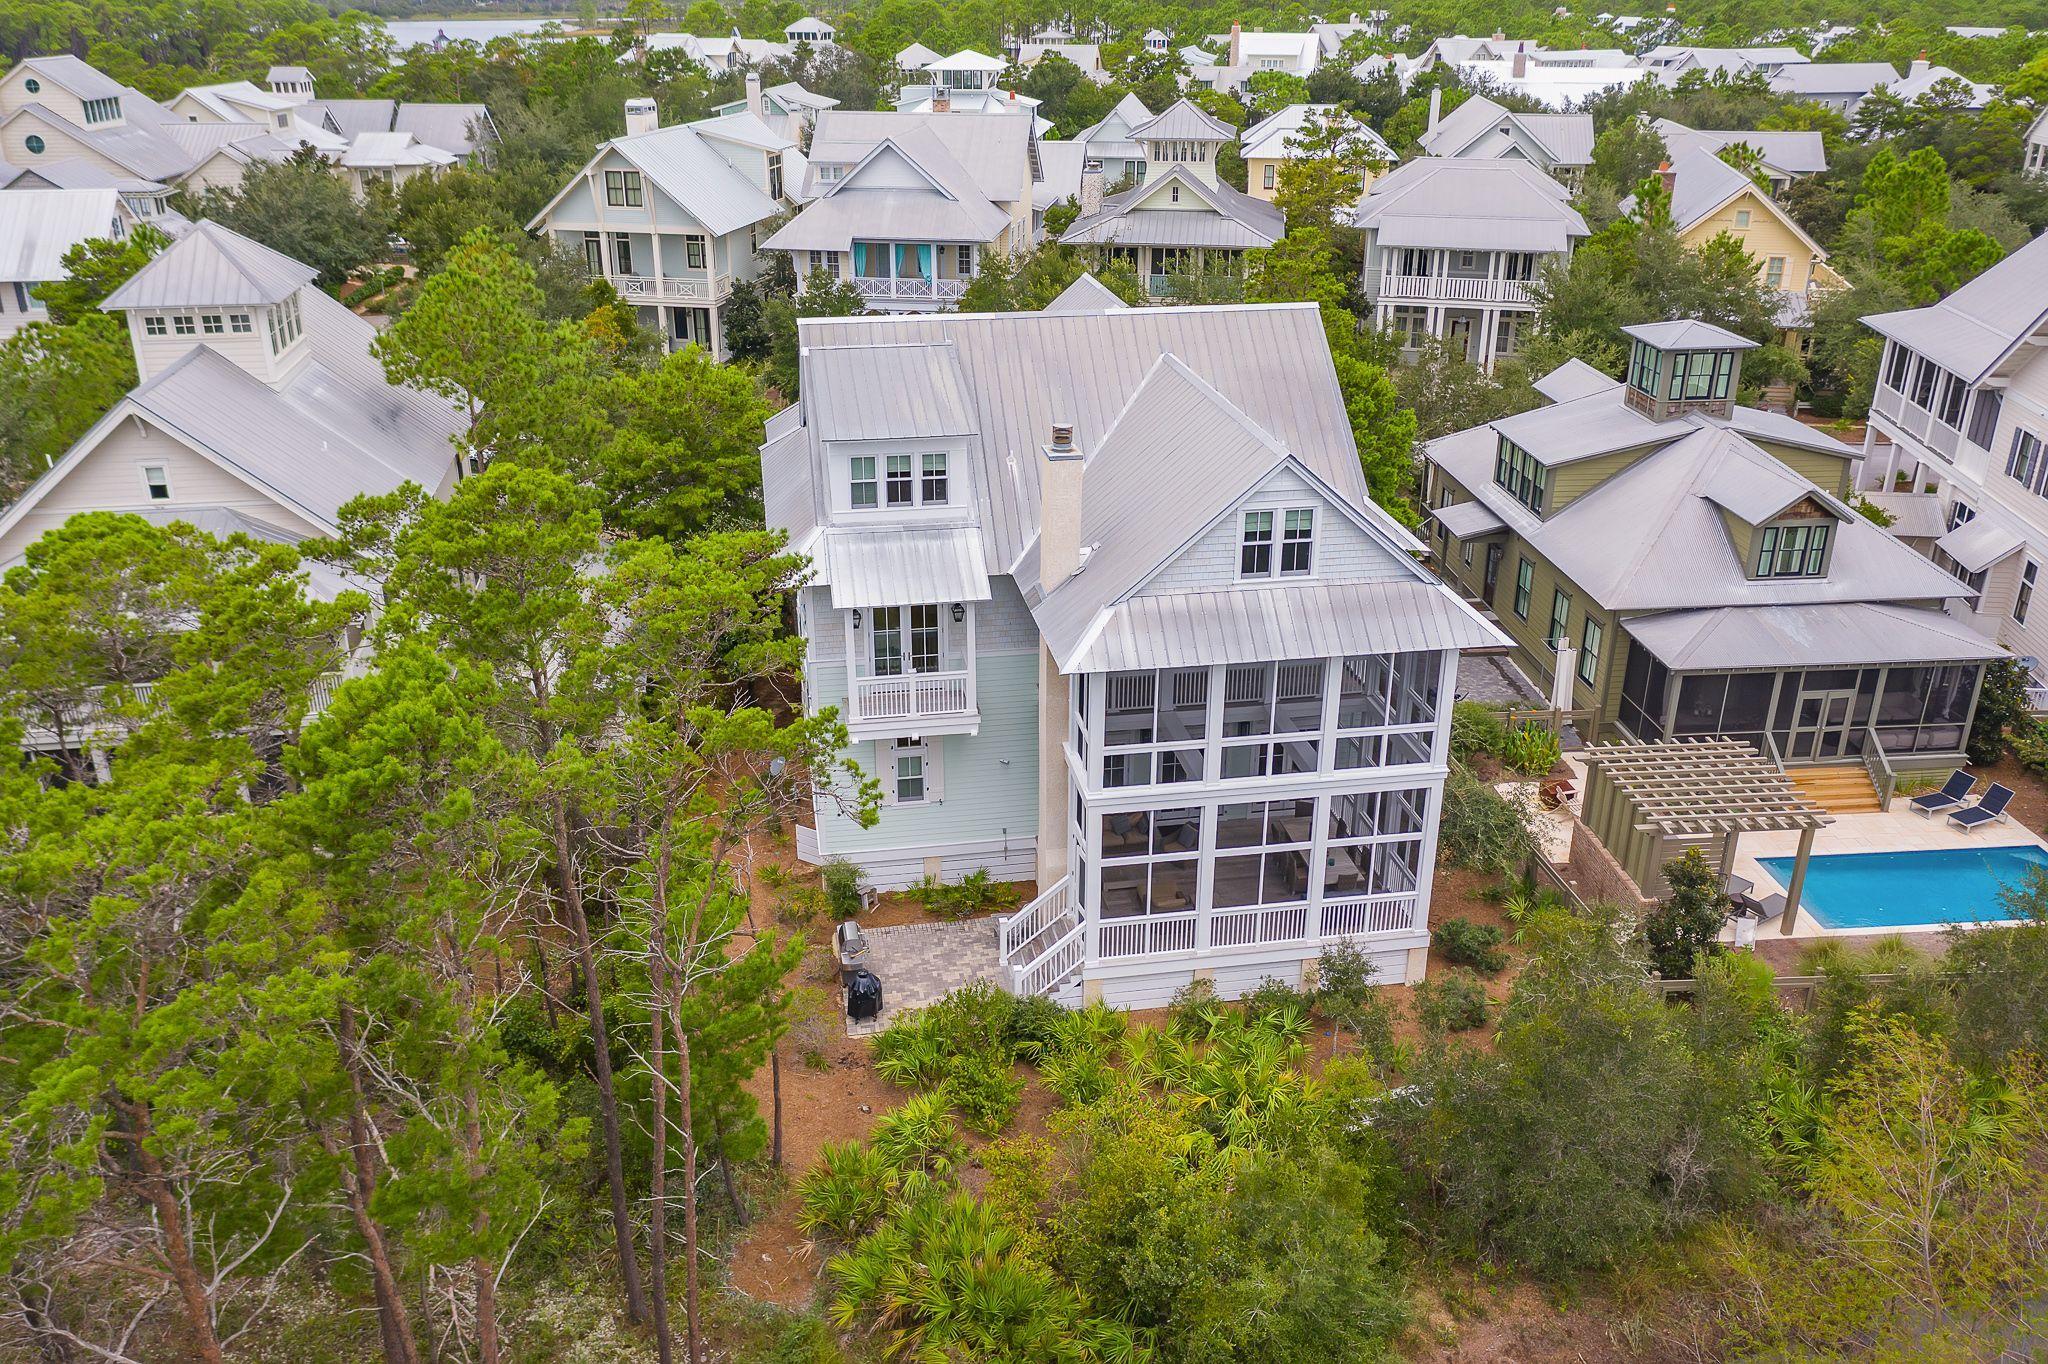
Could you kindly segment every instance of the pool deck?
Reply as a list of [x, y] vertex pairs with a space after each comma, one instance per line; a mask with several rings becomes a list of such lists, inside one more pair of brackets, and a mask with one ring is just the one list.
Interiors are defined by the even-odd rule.
[[[1900, 798], [1888, 812], [1835, 815], [1834, 823], [1817, 831], [1813, 855], [1898, 852], [2023, 845], [2048, 848], [2048, 841], [2011, 819], [1967, 833], [1948, 824], [1944, 818], [1919, 816]], [[1760, 895], [1787, 889], [1776, 877], [1759, 865], [1759, 858], [1795, 856], [1799, 834], [1795, 831], [1744, 834], [1739, 838], [1734, 865], [1735, 874], [1751, 879]], [[1759, 941], [1774, 937], [1807, 938], [1826, 936], [1879, 935], [1930, 931], [1940, 925], [1854, 928], [1827, 928], [1802, 908], [1790, 933], [1783, 933], [1783, 924], [1772, 922], [1758, 930]]]

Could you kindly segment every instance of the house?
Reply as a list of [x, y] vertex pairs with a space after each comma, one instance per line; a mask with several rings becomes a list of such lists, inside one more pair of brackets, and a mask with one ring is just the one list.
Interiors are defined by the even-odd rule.
[[1989, 106], [1999, 93], [1995, 85], [1970, 81], [1949, 67], [1931, 64], [1923, 51], [1910, 65], [1905, 77], [1884, 87], [1895, 97], [1908, 103], [1931, 97], [1947, 102], [1953, 98], [1956, 107], [1970, 111], [1979, 111]]
[[1941, 608], [1967, 590], [1848, 505], [1858, 451], [1803, 423], [1738, 403], [1746, 339], [1696, 320], [1625, 327], [1632, 344], [1626, 384], [1572, 361], [1538, 382], [1545, 405], [1429, 442], [1423, 454], [1430, 541], [1439, 572], [1498, 619], [1519, 667], [1545, 686], [1568, 663], [1571, 705], [1588, 713], [1581, 735], [1649, 740], [1717, 735], [1745, 740], [1788, 767], [1842, 766], [1851, 771], [1945, 770], [1961, 762], [1984, 666], [2005, 651]]
[[813, 93], [797, 82], [786, 82], [762, 89], [760, 74], [750, 71], [746, 75], [746, 94], [740, 99], [716, 106], [712, 112], [716, 117], [752, 111], [774, 132], [800, 145], [815, 125], [818, 114], [841, 103], [837, 98]]
[[127, 323], [140, 381], [0, 517], [0, 563], [13, 564], [41, 534], [83, 511], [117, 511], [286, 542], [339, 533], [339, 509], [358, 495], [392, 493], [408, 480], [443, 496], [465, 472], [451, 442], [466, 426], [459, 408], [445, 398], [390, 384], [369, 349], [376, 329], [313, 285], [315, 271], [212, 222], [202, 221], [110, 295], [101, 306]]
[[893, 106], [897, 113], [916, 115], [952, 113], [1029, 116], [1034, 138], [1048, 137], [1054, 129], [1052, 123], [1037, 112], [1043, 101], [999, 87], [952, 89], [944, 85], [906, 85], [897, 92]]
[[1667, 85], [1675, 85], [1688, 71], [1710, 76], [1725, 75], [1736, 78], [1756, 72], [1770, 78], [1787, 67], [1804, 64], [1810, 60], [1806, 54], [1791, 46], [1762, 46], [1723, 48], [1669, 44], [1659, 44], [1641, 56], [1641, 65], [1657, 74]]
[[1106, 84], [1110, 77], [1102, 62], [1099, 45], [1068, 42], [1027, 42], [1019, 45], [1016, 64], [1027, 70], [1049, 55], [1056, 55], [1071, 63], [1096, 84]]
[[186, 88], [166, 106], [171, 113], [193, 123], [218, 124], [254, 124], [268, 127], [272, 135], [291, 146], [310, 146], [327, 157], [337, 156], [348, 147], [348, 140], [329, 130], [321, 121], [299, 118], [298, 109], [306, 99], [265, 90], [246, 80]]
[[36, 286], [65, 278], [62, 258], [71, 248], [91, 239], [124, 239], [133, 222], [116, 190], [110, 187], [94, 189], [37, 189], [0, 191], [0, 341], [31, 323], [47, 319], [47, 310], [34, 294]]
[[1878, 87], [1896, 85], [1901, 78], [1895, 68], [1883, 62], [1808, 62], [1784, 66], [1771, 76], [1771, 87], [1778, 93], [1833, 109], [1851, 119], [1863, 100]]
[[1153, 113], [1133, 94], [1125, 94], [1103, 120], [1065, 140], [1042, 140], [1038, 147], [1043, 175], [1036, 195], [1039, 220], [1047, 209], [1070, 200], [1079, 204], [1083, 173], [1092, 162], [1101, 170], [1103, 191], [1114, 192], [1142, 183], [1147, 170], [1146, 151], [1130, 136], [1134, 129], [1154, 119]]
[[373, 132], [358, 135], [338, 157], [338, 164], [358, 197], [364, 196], [373, 182], [395, 192], [415, 177], [432, 174], [453, 164], [456, 159], [452, 153], [422, 143], [413, 134], [402, 132]]
[[109, 172], [85, 160], [74, 158], [43, 163], [33, 170], [0, 162], [0, 191], [111, 189], [118, 194], [122, 212], [129, 225], [145, 222], [174, 237], [182, 234], [190, 225], [189, 220], [169, 207], [170, 187], [161, 183]]
[[1312, 22], [1309, 30], [1318, 39], [1320, 61], [1331, 61], [1340, 55], [1345, 42], [1353, 36], [1376, 38], [1383, 34], [1388, 14], [1386, 10], [1372, 10], [1362, 17], [1358, 12], [1351, 12], [1347, 22]]
[[1997, 638], [2030, 663], [2037, 688], [2048, 686], [2048, 610], [2034, 611], [2032, 601], [2048, 552], [2048, 354], [2048, 243], [2039, 237], [1931, 306], [1867, 317], [1863, 321], [1885, 340], [1869, 417], [1861, 487], [1911, 494], [1937, 508], [1943, 535], [1928, 547], [1937, 562], [1959, 577], [1968, 596], [1951, 608], [1981, 632]]
[[2023, 168], [2026, 173], [2033, 175], [2048, 174], [2048, 108], [2044, 108], [2030, 123], [2024, 138], [2024, 153]]
[[1170, 35], [1157, 28], [1147, 29], [1142, 39], [1144, 50], [1149, 53], [1162, 54], [1170, 50], [1172, 40]]
[[694, 342], [721, 360], [725, 355], [723, 308], [735, 281], [756, 277], [759, 227], [785, 211], [788, 186], [800, 183], [806, 166], [795, 145], [748, 111], [664, 128], [652, 98], [636, 98], [625, 105], [625, 136], [608, 141], [528, 224], [527, 231], [548, 233], [558, 244], [581, 253], [592, 276], [605, 278], [664, 339], [665, 348]]
[[[1779, 297], [1777, 320], [1787, 343], [1795, 346], [1809, 324], [1812, 306], [1825, 291], [1846, 287], [1846, 281], [1827, 265], [1828, 254], [1766, 190], [1706, 147], [1681, 141], [1681, 147], [1657, 172], [1670, 199], [1671, 221], [1682, 246], [1697, 251], [1722, 234], [1736, 239], [1755, 262], [1759, 279]], [[1632, 195], [1620, 204], [1625, 213], [1636, 208]]]
[[1272, 246], [1285, 232], [1284, 216], [1272, 205], [1219, 182], [1215, 155], [1235, 131], [1184, 98], [1156, 117], [1132, 130], [1132, 138], [1144, 151], [1151, 171], [1140, 185], [1113, 195], [1104, 193], [1104, 172], [1083, 169], [1079, 216], [1059, 238], [1063, 243], [1098, 247], [1107, 257], [1130, 264], [1156, 299], [1176, 298], [1187, 285], [1186, 275], [1197, 272], [1242, 273], [1244, 251]]
[[1619, 49], [1553, 51], [1532, 47], [1518, 48], [1500, 60], [1470, 59], [1455, 64], [1462, 81], [1473, 88], [1498, 91], [1534, 101], [1548, 109], [1562, 111], [1582, 107], [1587, 101], [1610, 92], [1627, 88], [1648, 77], [1631, 54]]
[[786, 25], [784, 30], [786, 42], [793, 47], [800, 42], [816, 47], [834, 44], [837, 29], [825, 20], [811, 16], [805, 16]]
[[1003, 59], [968, 49], [964, 49], [951, 55], [928, 62], [921, 70], [928, 86], [956, 92], [991, 90], [997, 85], [997, 79], [1008, 65]]
[[1472, 95], [1447, 114], [1439, 116], [1440, 91], [1432, 91], [1429, 123], [1419, 142], [1426, 156], [1445, 158], [1520, 159], [1576, 188], [1592, 160], [1594, 129], [1592, 115], [1580, 113], [1529, 114], [1511, 111], [1483, 95]]
[[111, 176], [202, 192], [209, 187], [238, 185], [245, 168], [255, 162], [281, 159], [294, 149], [272, 123], [238, 122], [194, 124], [73, 56], [25, 57], [0, 77], [0, 160], [31, 170], [59, 161], [79, 160]]
[[1694, 146], [1717, 155], [1727, 147], [1740, 144], [1755, 154], [1775, 193], [1781, 193], [1795, 180], [1826, 170], [1827, 162], [1823, 135], [1817, 131], [1695, 130], [1666, 117], [1654, 120], [1653, 127], [1673, 157]]
[[313, 75], [307, 67], [296, 65], [273, 65], [266, 73], [265, 84], [270, 92], [302, 102], [309, 101], [315, 97], [315, 84]]
[[298, 107], [301, 120], [312, 121], [352, 143], [363, 135], [374, 133], [408, 133], [420, 143], [448, 153], [455, 162], [468, 162], [486, 154], [499, 137], [486, 104], [471, 102], [427, 102], [380, 99], [309, 100]]
[[1280, 166], [1299, 155], [1301, 141], [1334, 118], [1341, 118], [1346, 126], [1345, 143], [1363, 154], [1371, 163], [1361, 179], [1361, 192], [1399, 160], [1385, 140], [1361, 120], [1344, 114], [1339, 105], [1292, 104], [1242, 131], [1239, 137], [1239, 152], [1247, 167], [1246, 192], [1256, 198], [1271, 201], [1277, 194]]
[[1307, 77], [1320, 65], [1322, 56], [1321, 41], [1315, 33], [1280, 33], [1246, 32], [1234, 21], [1228, 34], [1209, 35], [1206, 47], [1183, 48], [1182, 55], [1189, 68], [1187, 86], [1241, 94], [1247, 87], [1251, 77], [1262, 72], [1279, 72]]
[[1353, 219], [1365, 236], [1364, 289], [1377, 327], [1399, 334], [1405, 358], [1414, 358], [1428, 338], [1443, 338], [1472, 362], [1490, 370], [1496, 359], [1515, 354], [1536, 310], [1529, 288], [1545, 260], [1565, 258], [1589, 230], [1563, 185], [1525, 158], [1425, 158], [1408, 162], [1374, 183]]
[[933, 112], [921, 114], [832, 110], [821, 114], [812, 142], [802, 210], [763, 244], [763, 249], [788, 252], [799, 281], [820, 270], [848, 282], [878, 310], [926, 311], [958, 299], [990, 251], [1019, 252], [1031, 244], [1040, 173], [1031, 119], [1011, 114]]
[[793, 45], [765, 39], [744, 38], [735, 28], [728, 35], [695, 37], [691, 35], [678, 35], [685, 40], [680, 46], [699, 64], [716, 74], [748, 69], [759, 69], [773, 62], [786, 62], [793, 54]]
[[921, 43], [913, 42], [897, 53], [894, 60], [898, 73], [906, 79], [920, 75], [931, 63], [940, 60], [941, 54]]
[[804, 861], [849, 860], [878, 888], [986, 871], [999, 879], [1035, 879], [1041, 895], [1001, 924], [998, 975], [1016, 993], [1156, 1007], [1199, 975], [1230, 998], [1268, 977], [1299, 982], [1328, 942], [1355, 939], [1388, 982], [1421, 977], [1457, 653], [1502, 639], [1415, 563], [1413, 538], [1368, 499], [1318, 309], [1293, 304], [1188, 308], [1085, 307], [1036, 313], [801, 320], [802, 401], [771, 420], [762, 453], [768, 523], [817, 566], [797, 605], [806, 709], [839, 708], [852, 740], [845, 754], [883, 787], [879, 821], [863, 829], [822, 793], [796, 835]]
[[1457, 66], [1470, 61], [1498, 62], [1507, 60], [1515, 51], [1539, 47], [1537, 43], [1507, 39], [1503, 33], [1496, 33], [1488, 37], [1475, 38], [1459, 35], [1442, 36], [1433, 40], [1413, 61], [1411, 74], [1423, 74], [1443, 65]]

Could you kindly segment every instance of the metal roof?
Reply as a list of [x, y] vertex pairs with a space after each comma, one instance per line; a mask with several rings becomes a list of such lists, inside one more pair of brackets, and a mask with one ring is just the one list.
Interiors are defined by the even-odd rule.
[[1353, 220], [1360, 228], [1375, 232], [1380, 246], [1409, 246], [1472, 250], [1566, 251], [1572, 238], [1587, 235], [1587, 226], [1561, 185], [1531, 162], [1510, 159], [1424, 157], [1404, 164], [1373, 183]]
[[1633, 325], [1621, 328], [1623, 333], [1662, 351], [1683, 352], [1706, 350], [1746, 350], [1756, 348], [1757, 343], [1718, 326], [1698, 319], [1680, 319], [1664, 322]]
[[[807, 355], [807, 380], [817, 386], [815, 397], [806, 404], [806, 420], [817, 437], [827, 441], [925, 438], [971, 434], [977, 429], [961, 371], [950, 341], [813, 348]], [[895, 401], [876, 402], [874, 394], [891, 394]]]
[[351, 138], [366, 132], [391, 131], [398, 102], [388, 99], [334, 99], [308, 101], [300, 107], [316, 118], [324, 118], [339, 135]]
[[93, 238], [117, 238], [123, 234], [119, 196], [113, 188], [85, 189], [12, 190], [0, 194], [0, 282], [33, 284], [62, 279], [66, 275], [61, 259], [72, 247]]
[[1007, 61], [970, 49], [964, 49], [949, 56], [940, 58], [927, 64], [925, 70], [975, 72], [1000, 72], [1007, 68]]
[[1686, 146], [1699, 146], [1716, 155], [1726, 146], [1741, 144], [1752, 149], [1767, 168], [1797, 177], [1824, 171], [1827, 166], [1823, 135], [1816, 131], [1697, 130], [1669, 118], [1659, 118], [1652, 126], [1674, 154]]
[[[1131, 189], [1106, 197], [1099, 212], [1077, 219], [1059, 239], [1064, 243], [1113, 243], [1125, 245], [1181, 246], [1247, 249], [1269, 247], [1285, 232], [1284, 214], [1273, 205], [1222, 184], [1209, 184], [1183, 164], [1174, 164], [1163, 174]], [[1185, 188], [1210, 211], [1194, 211], [1188, 206], [1152, 208], [1147, 206], [1170, 196], [1169, 186]]]
[[268, 69], [266, 80], [273, 83], [282, 82], [311, 82], [313, 78], [308, 67], [296, 65], [273, 65]]
[[125, 97], [137, 93], [98, 70], [82, 59], [69, 54], [24, 57], [19, 64], [41, 78], [52, 81], [81, 100]]
[[1132, 129], [1132, 138], [1139, 141], [1176, 140], [1211, 140], [1226, 141], [1236, 136], [1236, 130], [1229, 125], [1183, 97], [1156, 117]]
[[1483, 95], [1473, 95], [1441, 118], [1434, 128], [1427, 130], [1419, 140], [1427, 156], [1449, 158], [1462, 156], [1487, 133], [1504, 126], [1518, 132], [1554, 165], [1579, 166], [1590, 164], [1594, 134], [1593, 119], [1589, 113], [1525, 114], [1512, 111]]
[[1433, 517], [1453, 535], [1460, 540], [1468, 540], [1505, 529], [1505, 522], [1482, 503], [1469, 500], [1429, 510], [1428, 515]]
[[1552, 403], [1562, 403], [1618, 388], [1621, 382], [1574, 356], [1548, 374], [1534, 381], [1533, 387]]
[[1771, 77], [1772, 88], [1782, 93], [1804, 96], [1831, 95], [1866, 95], [1878, 86], [1897, 83], [1900, 78], [1896, 68], [1881, 62], [1803, 62], [1785, 65]]
[[1989, 375], [2016, 347], [2039, 330], [2048, 316], [2048, 237], [2037, 237], [1937, 303], [1923, 308], [1866, 316], [1863, 322], [1874, 330], [1976, 384]]
[[2023, 548], [2026, 542], [2021, 535], [1987, 517], [1975, 517], [1958, 525], [1936, 540], [1936, 547], [1946, 553], [1968, 572], [1980, 572]]
[[[165, 117], [153, 117], [154, 104], [143, 110], [131, 106], [149, 103], [140, 96], [122, 97], [126, 122], [120, 127], [83, 128], [63, 118], [38, 102], [24, 105], [0, 123], [0, 127], [10, 127], [18, 121], [34, 120], [61, 131], [138, 177], [168, 183], [182, 178], [202, 160], [169, 133]], [[254, 124], [238, 125], [248, 137], [261, 131]]]
[[480, 144], [495, 140], [495, 127], [486, 105], [480, 103], [407, 101], [397, 105], [389, 131], [410, 133], [421, 142], [449, 152], [459, 158], [469, 156]]
[[1885, 527], [1896, 539], [1938, 538], [1947, 532], [1943, 499], [1937, 494], [1913, 492], [1873, 491], [1862, 494], [1863, 499], [1892, 518], [1892, 523]]
[[640, 169], [662, 194], [687, 212], [715, 236], [729, 233], [778, 215], [783, 208], [704, 140], [702, 131], [690, 125], [680, 125], [613, 140], [607, 145]]
[[340, 158], [340, 164], [347, 167], [368, 168], [423, 166], [447, 166], [455, 159], [451, 152], [421, 142], [409, 133], [363, 133], [354, 140]]
[[820, 580], [830, 586], [832, 605], [842, 610], [903, 603], [908, 588], [919, 601], [961, 602], [989, 600], [991, 592], [980, 533], [974, 527], [896, 527], [868, 530], [836, 527], [826, 531], [817, 560]]
[[1692, 430], [1684, 421], [1656, 422], [1622, 401], [1609, 389], [1599, 389], [1584, 397], [1541, 406], [1492, 421], [1492, 430], [1518, 446], [1548, 468], [1616, 452], [1676, 440]]
[[1362, 121], [1345, 113], [1341, 106], [1325, 104], [1292, 104], [1244, 130], [1238, 138], [1241, 158], [1287, 158], [1293, 155], [1304, 133], [1310, 129], [1312, 119], [1317, 125], [1335, 116], [1346, 125], [1346, 142], [1390, 164], [1398, 158], [1381, 136]]
[[1502, 647], [1508, 640], [1445, 587], [1431, 582], [1409, 580], [1368, 583], [1298, 584], [1284, 587], [1136, 596], [1107, 610], [1103, 623], [1078, 653], [1061, 664], [1064, 672], [1114, 671], [1351, 655]]
[[198, 305], [257, 306], [276, 304], [313, 281], [317, 271], [210, 220], [202, 220], [168, 249], [147, 264], [102, 303], [103, 310], [150, 309]]
[[853, 162], [887, 140], [914, 151], [927, 170], [936, 170], [928, 150], [933, 141], [959, 167], [986, 198], [997, 203], [1011, 203], [1027, 195], [1033, 179], [1030, 162], [1032, 119], [1014, 113], [855, 111], [835, 108], [819, 112], [808, 157], [814, 163]]
[[1125, 309], [1130, 306], [1091, 273], [1084, 271], [1045, 307], [1045, 312], [1084, 312]]
[[899, 69], [925, 69], [930, 63], [939, 59], [940, 54], [919, 42], [912, 42], [896, 54], [895, 60]]
[[764, 250], [851, 250], [856, 236], [864, 240], [951, 243], [991, 243], [1011, 221], [1009, 215], [983, 198], [962, 203], [935, 190], [866, 190], [851, 182], [841, 182], [841, 186], [805, 206], [800, 213], [761, 244]]
[[1723, 607], [1626, 618], [1627, 634], [1674, 671], [1969, 662], [2004, 657], [2004, 649], [1979, 636], [1944, 611], [1893, 604], [1859, 602], [1748, 607]]

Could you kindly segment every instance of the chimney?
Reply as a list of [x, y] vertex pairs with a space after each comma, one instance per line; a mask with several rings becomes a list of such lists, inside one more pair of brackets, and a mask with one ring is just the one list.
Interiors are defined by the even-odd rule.
[[1429, 99], [1427, 131], [1433, 131], [1437, 126], [1441, 118], [1442, 90], [1440, 86], [1434, 86], [1430, 92]]
[[1655, 173], [1667, 195], [1675, 194], [1675, 186], [1676, 176], [1670, 162], [1666, 160], [1661, 162]]
[[1080, 182], [1079, 211], [1083, 217], [1101, 211], [1104, 191], [1104, 174], [1101, 160], [1092, 158], [1084, 161]]
[[764, 117], [761, 76], [757, 71], [749, 69], [745, 77], [745, 98], [747, 111], [758, 118]]
[[1923, 74], [1928, 70], [1930, 65], [1927, 52], [1923, 50], [1912, 62], [1909, 69], [1909, 77], [1917, 77]]
[[636, 97], [625, 101], [625, 131], [627, 136], [634, 136], [655, 131], [660, 127], [656, 101], [650, 97]]
[[1518, 48], [1513, 54], [1511, 66], [1511, 74], [1513, 79], [1520, 80], [1526, 78], [1528, 59], [1526, 52]]
[[1085, 465], [1082, 449], [1074, 442], [1072, 423], [1054, 422], [1051, 428], [1051, 440], [1043, 449], [1040, 477], [1039, 571], [1041, 584], [1048, 592], [1080, 569], [1083, 560], [1080, 539], [1083, 476]]
[[1505, 41], [1505, 34], [1501, 31], [1496, 31], [1491, 36], [1491, 41], [1498, 43]]
[[1242, 33], [1240, 21], [1233, 20], [1230, 30], [1230, 35], [1227, 66], [1236, 67], [1240, 65], [1242, 60]]
[[951, 109], [951, 89], [942, 85], [934, 85], [930, 105], [930, 111], [934, 113], [949, 113]]

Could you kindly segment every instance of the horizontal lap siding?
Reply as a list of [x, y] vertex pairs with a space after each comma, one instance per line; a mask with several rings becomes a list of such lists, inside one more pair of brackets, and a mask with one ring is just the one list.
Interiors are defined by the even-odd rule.
[[[1364, 582], [1397, 581], [1409, 576], [1410, 570], [1397, 554], [1382, 545], [1291, 470], [1283, 470], [1241, 504], [1246, 509], [1298, 507], [1311, 504], [1317, 507], [1315, 578], [1322, 582]], [[1220, 590], [1237, 582], [1240, 540], [1239, 511], [1235, 510], [1217, 521], [1145, 585], [1141, 595]]]

